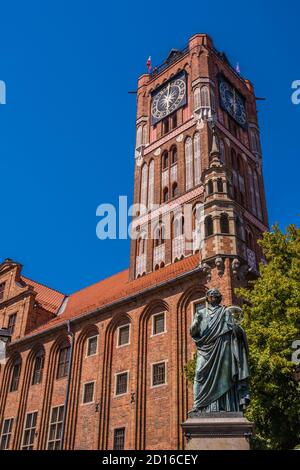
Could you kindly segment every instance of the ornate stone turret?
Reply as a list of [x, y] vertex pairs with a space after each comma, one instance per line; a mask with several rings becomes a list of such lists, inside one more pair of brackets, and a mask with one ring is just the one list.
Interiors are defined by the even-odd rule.
[[211, 136], [211, 148], [209, 154], [209, 167], [204, 170], [202, 174], [202, 179], [205, 187], [204, 208], [204, 239], [202, 253], [202, 266], [206, 267], [202, 272], [207, 273], [210, 265], [210, 271], [207, 277], [208, 283], [213, 277], [213, 271], [220, 278], [225, 274], [225, 264], [229, 267], [231, 263], [225, 263], [226, 258], [236, 258], [235, 223], [234, 203], [231, 196], [231, 175], [230, 171], [221, 159], [219, 144], [219, 138], [215, 124], [210, 124]]

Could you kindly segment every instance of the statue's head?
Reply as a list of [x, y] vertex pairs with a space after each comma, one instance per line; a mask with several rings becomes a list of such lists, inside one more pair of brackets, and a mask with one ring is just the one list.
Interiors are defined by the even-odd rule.
[[206, 299], [208, 302], [210, 304], [214, 306], [220, 304], [222, 299], [222, 296], [219, 290], [214, 288], [213, 289], [209, 289], [206, 294]]

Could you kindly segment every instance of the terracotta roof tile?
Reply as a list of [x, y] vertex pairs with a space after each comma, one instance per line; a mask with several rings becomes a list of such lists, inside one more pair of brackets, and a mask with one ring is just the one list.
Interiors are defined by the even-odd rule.
[[32, 286], [35, 292], [37, 293], [36, 300], [43, 308], [49, 311], [54, 314], [57, 314], [62, 303], [65, 297], [66, 296], [62, 293], [30, 279], [23, 276], [21, 276], [22, 280], [28, 285]]
[[199, 263], [199, 255], [195, 254], [175, 263], [171, 264], [137, 279], [129, 281], [129, 269], [125, 270], [74, 293], [68, 299], [66, 307], [63, 313], [62, 313], [46, 324], [33, 331], [34, 333], [48, 329], [66, 321], [66, 320], [75, 318], [83, 314], [91, 312], [101, 307], [111, 304], [112, 302], [121, 300], [131, 295], [140, 293], [146, 289], [175, 278], [198, 267]]

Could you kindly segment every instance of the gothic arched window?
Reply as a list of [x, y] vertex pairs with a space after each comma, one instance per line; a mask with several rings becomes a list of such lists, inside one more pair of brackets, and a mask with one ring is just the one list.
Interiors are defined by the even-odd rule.
[[138, 256], [140, 256], [145, 253], [145, 241], [146, 243], [145, 237], [145, 233], [143, 233], [138, 240], [138, 248], [137, 252]]
[[193, 173], [194, 175], [193, 168], [193, 147], [192, 138], [188, 137], [185, 142], [185, 166], [186, 186], [186, 190], [192, 189], [193, 185]]
[[211, 180], [209, 180], [207, 184], [207, 188], [208, 194], [212, 194], [213, 192], [213, 181]]
[[173, 183], [172, 188], [172, 198], [174, 198], [178, 196], [178, 185], [175, 181], [175, 183]]
[[229, 222], [228, 215], [224, 213], [222, 213], [220, 219], [220, 229], [221, 233], [226, 234], [230, 233], [229, 232]]
[[193, 208], [192, 217], [192, 229], [193, 231], [197, 229], [199, 229], [199, 225], [200, 221], [202, 207], [198, 204]]
[[[148, 175], [148, 167], [145, 162], [142, 168], [141, 173], [141, 182], [140, 201], [141, 205], [143, 206], [146, 207], [147, 205], [147, 195]], [[143, 211], [143, 207], [142, 206], [142, 208]]]
[[205, 85], [201, 87], [201, 106], [204, 107], [208, 107], [210, 106], [209, 95], [209, 90], [208, 86]]
[[165, 229], [164, 225], [160, 223], [161, 224], [158, 224], [154, 232], [155, 247], [156, 246], [158, 246], [164, 243], [165, 239]]
[[10, 386], [10, 392], [16, 391], [18, 390], [19, 382], [21, 371], [21, 363], [22, 365], [21, 358], [19, 357], [15, 359], [13, 366], [11, 381]]
[[223, 192], [223, 182], [222, 178], [218, 178], [217, 181], [217, 191], [219, 192]]
[[211, 105], [211, 109], [214, 114], [215, 111], [215, 94], [212, 88], [210, 92]]
[[166, 203], [169, 199], [169, 191], [167, 187], [165, 189], [164, 187], [163, 194], [163, 202]]
[[173, 164], [177, 163], [177, 148], [175, 147], [174, 146], [171, 150], [171, 164]]
[[195, 181], [195, 185], [196, 185], [200, 184], [201, 180], [201, 161], [200, 142], [200, 135], [198, 131], [194, 136], [194, 143], [193, 141], [194, 147], [194, 165]]
[[195, 110], [199, 109], [201, 105], [200, 94], [200, 88], [198, 87], [196, 87], [194, 91], [194, 110]]
[[151, 160], [150, 164], [149, 165], [149, 172], [148, 191], [148, 206], [150, 209], [152, 204], [153, 206], [154, 202], [154, 160]]
[[42, 381], [43, 371], [44, 365], [45, 353], [43, 349], [42, 349], [40, 350], [39, 350], [35, 357], [34, 362], [33, 374], [32, 379], [32, 385], [41, 383]]
[[136, 137], [136, 146], [137, 148], [141, 146], [142, 144], [143, 136], [142, 138], [143, 131], [143, 127], [140, 125], [137, 130]]
[[142, 129], [142, 143], [143, 145], [147, 144], [147, 133], [148, 135], [147, 130], [147, 125], [144, 125]]
[[164, 119], [162, 123], [163, 130], [163, 134], [165, 134], [169, 132], [169, 119], [168, 117]]
[[176, 238], [184, 234], [184, 218], [182, 215], [174, 218], [173, 225], [173, 238]]
[[177, 113], [175, 112], [172, 117], [171, 119], [172, 125], [172, 129], [175, 129], [177, 126]]
[[58, 364], [57, 373], [57, 379], [64, 377], [68, 375], [70, 360], [70, 344], [66, 342], [61, 345], [59, 352]]
[[212, 216], [207, 216], [205, 219], [205, 236], [207, 237], [211, 235], [213, 235], [213, 223]]
[[162, 166], [163, 170], [167, 169], [169, 165], [169, 160], [168, 153], [169, 152], [165, 151], [162, 156]]

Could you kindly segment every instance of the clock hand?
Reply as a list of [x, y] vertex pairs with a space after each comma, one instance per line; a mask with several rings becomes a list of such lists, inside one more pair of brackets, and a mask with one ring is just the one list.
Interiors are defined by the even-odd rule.
[[234, 114], [236, 114], [236, 97], [235, 90], [233, 90], [233, 99], [234, 97], [233, 102]]
[[167, 110], [168, 112], [170, 97], [170, 84], [169, 82], [167, 89], [166, 104]]

